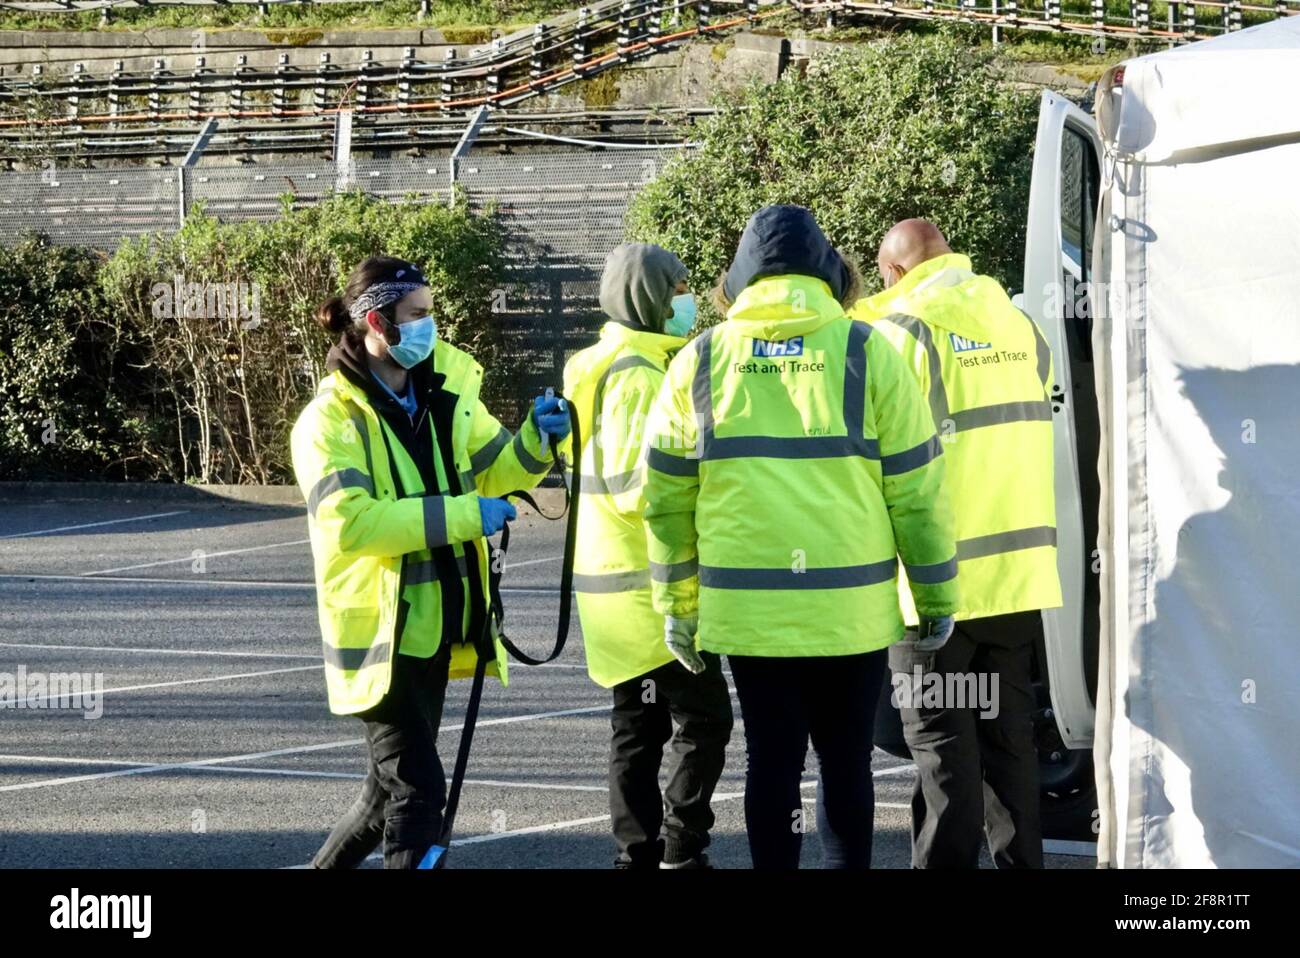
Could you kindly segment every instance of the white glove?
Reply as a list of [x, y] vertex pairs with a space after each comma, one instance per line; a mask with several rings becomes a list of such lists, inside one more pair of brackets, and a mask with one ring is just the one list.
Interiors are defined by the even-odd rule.
[[930, 652], [940, 650], [947, 642], [955, 629], [955, 621], [953, 616], [945, 616], [934, 618], [920, 615], [918, 627], [918, 638], [916, 650], [920, 652]]
[[698, 627], [698, 616], [693, 615], [679, 618], [667, 615], [665, 619], [665, 635], [664, 640], [667, 647], [680, 664], [694, 674], [698, 675], [705, 671], [707, 666], [695, 648], [695, 637]]

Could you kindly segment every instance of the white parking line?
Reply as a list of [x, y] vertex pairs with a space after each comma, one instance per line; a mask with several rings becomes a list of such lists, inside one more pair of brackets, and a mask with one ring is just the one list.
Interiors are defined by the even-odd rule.
[[915, 770], [915, 765], [911, 763], [901, 765], [888, 767], [877, 770], [873, 770], [873, 777], [879, 777], [903, 774]]
[[[332, 778], [361, 780], [366, 777], [364, 773], [317, 770], [216, 765], [195, 766], [193, 770], [243, 774], [291, 777]], [[588, 792], [608, 792], [608, 786], [581, 785], [466, 778], [465, 784], [486, 787], [519, 788], [523, 789]], [[0, 761], [26, 761], [92, 765], [97, 764], [139, 768], [152, 767], [153, 763], [72, 757], [0, 754]], [[915, 771], [915, 765], [908, 764], [873, 771], [873, 779]], [[1057, 842], [1060, 854], [1076, 854], [1079, 848], [1066, 848], [1071, 845], [1095, 851], [1095, 847], [1087, 843]], [[715, 798], [728, 800], [743, 796], [743, 792], [715, 794]], [[893, 805], [877, 802], [880, 807], [909, 808], [908, 804]], [[815, 780], [801, 783], [801, 788], [817, 784]], [[450, 726], [454, 730], [461, 726]]]
[[[148, 584], [165, 584], [296, 589], [315, 590], [315, 582], [210, 579], [203, 574], [197, 574], [192, 578], [179, 578], [110, 576], [100, 572], [75, 574], [0, 573], [0, 579], [52, 581], [105, 582]], [[559, 588], [520, 588], [504, 587], [499, 590], [503, 595], [516, 594], [540, 594], [555, 595], [559, 593]]]
[[[195, 558], [192, 554], [184, 557], [87, 572], [80, 574], [85, 577], [108, 575], [115, 573], [155, 567], [164, 565], [193, 562]], [[204, 552], [202, 556], [204, 560], [212, 558], [241, 554], [275, 548], [300, 545], [310, 543], [309, 539], [297, 540], [215, 552]]]
[[515, 568], [538, 564], [553, 561], [562, 560], [564, 556], [554, 556], [531, 560], [519, 561], [520, 562], [508, 561], [504, 567], [503, 572]]
[[[294, 672], [322, 669], [324, 664], [271, 670], [173, 681], [104, 689], [97, 691], [98, 695], [195, 684], [200, 684]], [[66, 699], [77, 693], [60, 693], [26, 699], [30, 707], [34, 707], [29, 703], [50, 701], [56, 699]]]
[[[910, 803], [899, 803], [874, 801], [873, 807], [878, 808], [911, 809]], [[815, 797], [806, 797], [802, 799], [802, 805], [815, 805], [817, 800]]]
[[151, 577], [106, 576], [97, 573], [71, 574], [0, 573], [0, 579], [20, 579], [42, 581], [111, 582], [120, 583], [200, 585], [209, 586], [234, 586], [302, 589], [315, 589], [314, 582], [239, 580], [210, 579], [203, 575], [196, 575], [192, 578], [186, 579]]
[[[366, 743], [364, 738], [351, 738], [317, 744], [178, 763], [158, 763], [134, 766], [117, 770], [0, 786], [0, 793], [140, 774], [203, 768], [210, 766], [355, 746]], [[608, 711], [608, 706], [603, 704], [598, 706], [481, 720], [477, 724], [477, 728], [551, 718]], [[454, 731], [464, 728], [463, 723], [442, 726], [442, 731]]]
[[359, 773], [331, 772], [319, 770], [276, 769], [252, 767], [216, 765], [193, 769], [196, 771], [215, 772], [271, 776], [323, 778], [364, 779], [367, 775]]
[[486, 787], [516, 788], [542, 790], [593, 792], [608, 792], [608, 786], [596, 786], [544, 783], [518, 782], [499, 780], [467, 779], [464, 784]]
[[0, 786], [0, 792], [15, 791], [110, 778], [167, 771], [182, 770], [229, 762], [249, 760], [357, 745], [364, 743], [363, 737], [308, 746], [302, 746], [286, 749], [178, 763], [158, 763], [134, 766], [109, 772], [95, 773]]
[[[0, 648], [51, 650], [58, 651], [83, 651], [150, 654], [253, 658], [269, 658], [319, 661], [322, 657], [317, 654], [306, 654], [209, 650], [172, 649], [152, 647], [70, 645], [51, 643], [22, 643], [0, 642]], [[587, 665], [579, 663], [548, 663], [538, 666], [516, 666], [525, 669], [539, 668], [567, 670], [587, 670]]]
[[128, 761], [71, 757], [41, 756], [10, 754], [0, 754], [0, 760], [21, 761], [28, 761], [85, 765], [145, 766], [151, 763]]
[[39, 536], [61, 532], [100, 527], [111, 525], [173, 516], [188, 513], [190, 510], [177, 510], [161, 513], [130, 517], [33, 531], [3, 535], [0, 539], [9, 539]]
[[[477, 727], [500, 725], [558, 717], [609, 712], [609, 704], [603, 704], [598, 706], [586, 707], [517, 716], [509, 716], [477, 722]], [[464, 723], [450, 726], [442, 726], [442, 730], [461, 730]]]
[[[240, 766], [226, 766], [208, 766], [195, 770], [202, 771], [271, 776], [345, 779], [362, 780], [366, 778], [364, 773], [274, 768], [259, 768]], [[463, 784], [485, 787], [494, 787], [539, 790], [590, 792], [608, 792], [608, 786], [578, 785], [479, 779], [466, 778]]]
[[[597, 816], [529, 827], [509, 831], [494, 833], [488, 833], [452, 840], [451, 845], [455, 847], [482, 843], [527, 835], [542, 833], [567, 828], [607, 821], [611, 817], [607, 814]], [[378, 858], [382, 860], [382, 852], [371, 854], [368, 859]]]
[[18, 643], [0, 642], [0, 648], [22, 648], [52, 650], [108, 652], [150, 654], [167, 654], [229, 657], [274, 658], [320, 660], [321, 655], [259, 652], [248, 652], [176, 649], [133, 647], [69, 645], [46, 643]]
[[[579, 819], [576, 819], [496, 833], [488, 833], [451, 840], [451, 848], [541, 833], [608, 821], [611, 815], [606, 814]], [[383, 856], [382, 852], [375, 852], [367, 856], [366, 860], [382, 860]], [[309, 865], [283, 866], [287, 869], [302, 869], [310, 867]]]

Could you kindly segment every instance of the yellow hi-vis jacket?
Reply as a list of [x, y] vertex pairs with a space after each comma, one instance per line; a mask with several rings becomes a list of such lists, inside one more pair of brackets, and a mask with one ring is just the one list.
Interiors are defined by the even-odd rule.
[[[1036, 324], [1018, 309], [994, 278], [974, 274], [967, 256], [952, 253], [930, 259], [907, 273], [898, 284], [857, 305], [850, 314], [867, 321], [900, 352], [926, 395], [948, 462], [947, 480], [956, 518], [957, 550], [962, 599], [957, 618], [965, 619], [1058, 607], [1063, 603], [1057, 565], [1051, 392], [1054, 373], [1050, 349]], [[900, 594], [906, 616], [915, 621], [905, 593]]]
[[711, 652], [775, 657], [848, 655], [880, 649], [900, 639], [904, 630], [895, 591], [899, 556], [909, 571], [917, 606], [931, 616], [951, 614], [958, 606], [953, 521], [945, 493], [943, 455], [924, 399], [897, 352], [865, 323], [848, 321], [826, 282], [811, 277], [787, 275], [760, 279], [741, 292], [723, 324], [704, 331], [672, 360], [647, 428], [645, 500], [654, 607], [663, 614], [699, 616], [698, 643]]
[[[452, 546], [463, 582], [468, 572], [463, 543], [475, 540], [482, 594], [487, 595], [489, 547], [482, 534], [478, 495], [495, 496], [537, 485], [553, 458], [541, 450], [541, 439], [531, 417], [513, 438], [478, 400], [483, 368], [466, 353], [438, 339], [432, 361], [446, 379], [441, 388], [456, 395], [452, 434], [456, 468], [460, 472], [462, 495], [427, 494], [419, 469], [359, 388], [337, 370], [327, 375], [291, 430], [291, 448], [297, 482], [307, 502], [329, 704], [335, 714], [354, 714], [377, 704], [390, 687], [394, 647], [422, 646], [424, 655], [437, 650], [442, 632], [441, 584], [434, 572], [433, 547]], [[471, 609], [466, 600], [461, 643], [452, 647], [449, 677], [472, 677], [476, 660], [472, 636], [466, 635]], [[487, 671], [507, 682], [506, 653], [497, 640], [495, 661]], [[400, 596], [409, 603], [400, 643], [396, 634]], [[435, 442], [435, 469], [441, 488], [449, 488]], [[395, 473], [406, 495], [397, 498]]]
[[629, 328], [616, 322], [605, 323], [598, 343], [572, 356], [564, 369], [564, 394], [575, 406], [586, 431], [580, 458], [581, 488], [573, 578], [591, 679], [606, 688], [642, 675], [673, 660], [664, 642], [664, 618], [652, 605], [642, 494], [643, 467], [642, 448], [645, 423], [672, 353], [686, 344], [686, 338]]

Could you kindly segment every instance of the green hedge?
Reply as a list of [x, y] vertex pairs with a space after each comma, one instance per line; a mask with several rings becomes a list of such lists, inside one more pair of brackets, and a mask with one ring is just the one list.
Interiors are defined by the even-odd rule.
[[40, 236], [29, 236], [12, 247], [0, 248], [0, 478], [123, 478], [153, 471], [135, 460], [132, 450], [150, 447], [139, 401], [131, 386], [140, 380], [134, 367], [145, 366], [146, 359], [130, 341], [123, 341], [111, 321], [96, 282], [104, 257], [90, 250], [53, 246]]
[[629, 211], [629, 233], [637, 239], [658, 243], [676, 252], [691, 270], [691, 285], [698, 291], [709, 289], [729, 262], [748, 216], [770, 203], [796, 203], [809, 207], [832, 242], [858, 259], [869, 293], [880, 287], [875, 268], [876, 251], [885, 231], [899, 219], [918, 215], [934, 221], [956, 249], [971, 254], [977, 269], [1019, 288], [1037, 108], [1037, 95], [1014, 89], [989, 52], [975, 49], [946, 32], [935, 36], [898, 35], [882, 42], [850, 47], [813, 62], [803, 76], [791, 69], [778, 83], [754, 84], [732, 99], [691, 138], [703, 143], [696, 152], [675, 161], [637, 196]]
[[234, 483], [289, 481], [292, 477], [287, 438], [293, 422], [322, 375], [330, 341], [312, 319], [319, 302], [342, 289], [349, 271], [365, 256], [382, 252], [420, 262], [434, 287], [439, 336], [470, 350], [486, 369], [485, 398], [490, 404], [504, 395], [515, 376], [492, 306], [505, 282], [505, 238], [495, 216], [437, 204], [390, 203], [350, 192], [298, 209], [287, 196], [281, 215], [272, 222], [223, 223], [196, 208], [178, 234], [127, 241], [107, 260], [85, 250], [53, 247], [36, 237], [0, 252], [0, 401], [0, 478], [107, 478]]

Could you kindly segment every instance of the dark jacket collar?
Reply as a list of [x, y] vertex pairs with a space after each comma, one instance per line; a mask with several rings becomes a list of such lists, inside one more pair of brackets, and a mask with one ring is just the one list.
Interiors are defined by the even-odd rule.
[[[351, 337], [345, 333], [329, 351], [326, 362], [327, 371], [337, 371], [365, 393], [374, 408], [380, 408], [405, 413], [394, 399], [375, 379], [370, 370], [363, 340]], [[433, 369], [433, 353], [429, 358], [409, 370], [419, 408], [425, 407], [433, 393], [443, 387], [446, 377]]]

